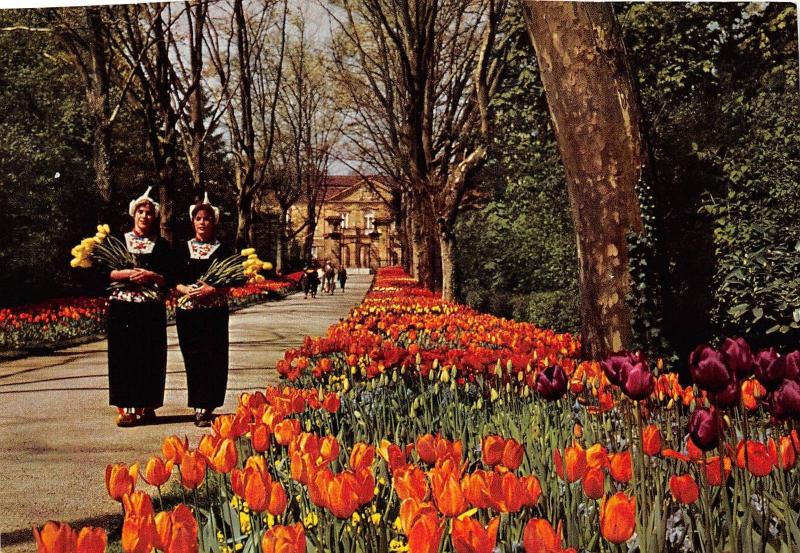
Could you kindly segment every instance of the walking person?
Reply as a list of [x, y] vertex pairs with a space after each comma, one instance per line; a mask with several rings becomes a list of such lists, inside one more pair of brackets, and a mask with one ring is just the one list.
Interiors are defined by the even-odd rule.
[[165, 298], [172, 272], [172, 252], [167, 241], [157, 235], [160, 205], [149, 196], [150, 186], [144, 194], [129, 203], [129, 213], [133, 220], [133, 228], [123, 236], [126, 250], [135, 256], [136, 263], [133, 268], [111, 270], [109, 277], [112, 282], [108, 313], [108, 346], [109, 404], [118, 407], [119, 413], [116, 423], [121, 427], [128, 427], [153, 420], [157, 408], [163, 405], [166, 369], [167, 347]]
[[316, 266], [313, 260], [310, 260], [306, 265], [303, 276], [304, 280], [304, 296], [306, 300], [310, 292], [312, 299], [316, 297], [317, 289], [319, 283], [319, 279]]
[[190, 207], [189, 212], [194, 231], [194, 237], [177, 247], [177, 291], [188, 297], [188, 301], [179, 302], [176, 308], [176, 322], [178, 338], [187, 376], [188, 406], [195, 409], [195, 425], [201, 427], [210, 426], [214, 409], [223, 405], [227, 387], [229, 356], [229, 309], [224, 289], [212, 286], [200, 280], [214, 261], [225, 259], [229, 254], [216, 237], [216, 230], [219, 219], [219, 209], [211, 204], [206, 193], [204, 201]]
[[345, 284], [347, 280], [347, 271], [343, 265], [339, 267], [337, 274], [337, 278], [339, 282], [339, 285], [343, 294], [345, 289]]

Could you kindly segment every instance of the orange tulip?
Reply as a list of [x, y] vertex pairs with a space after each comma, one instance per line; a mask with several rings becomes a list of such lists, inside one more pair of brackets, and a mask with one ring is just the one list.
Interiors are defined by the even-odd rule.
[[458, 477], [453, 466], [446, 463], [443, 465], [438, 465], [428, 473], [431, 484], [433, 498], [440, 512], [446, 516], [453, 517], [458, 516], [466, 510], [466, 500], [461, 490]]
[[271, 440], [271, 432], [268, 426], [263, 423], [257, 423], [251, 427], [251, 441], [254, 451], [261, 453], [265, 452], [269, 449]]
[[194, 489], [202, 483], [206, 473], [206, 458], [197, 452], [188, 451], [184, 454], [180, 469], [181, 479], [184, 487], [188, 489]]
[[269, 473], [260, 471], [254, 468], [246, 468], [243, 475], [242, 479], [234, 489], [239, 488], [243, 493], [243, 497], [252, 511], [259, 512], [263, 512], [268, 509], [273, 482]]
[[436, 458], [436, 454], [434, 450], [434, 437], [430, 434], [425, 434], [417, 439], [416, 448], [417, 453], [422, 461], [430, 465], [435, 464]]
[[642, 447], [645, 454], [649, 456], [654, 456], [659, 454], [662, 448], [662, 436], [659, 427], [655, 425], [649, 425], [642, 431]]
[[217, 416], [212, 424], [212, 428], [217, 435], [222, 438], [235, 439], [245, 434], [248, 429], [248, 418], [238, 413], [233, 414]]
[[469, 517], [459, 518], [454, 519], [452, 524], [451, 539], [456, 553], [491, 553], [495, 547], [498, 527], [500, 521], [499, 517], [493, 518], [489, 523], [486, 528], [479, 522]]
[[515, 440], [510, 439], [505, 442], [502, 455], [502, 465], [512, 471], [517, 469], [522, 463], [525, 451], [523, 446]]
[[582, 480], [582, 488], [586, 496], [592, 499], [596, 500], [604, 495], [605, 476], [603, 470], [598, 468], [591, 468], [593, 469], [588, 469]]
[[184, 437], [182, 442], [175, 434], [164, 439], [162, 447], [162, 454], [166, 462], [167, 461], [171, 461], [175, 464], [181, 464], [183, 456], [189, 448], [188, 442], [188, 438]]
[[688, 474], [679, 476], [675, 475], [671, 476], [669, 483], [670, 490], [674, 499], [681, 504], [690, 504], [696, 502], [699, 496], [699, 489], [693, 477]]
[[417, 516], [408, 533], [408, 541], [409, 553], [437, 553], [444, 530], [444, 526], [440, 521], [439, 517], [434, 513], [429, 511], [424, 511]]
[[687, 437], [686, 442], [686, 447], [689, 458], [695, 461], [699, 461], [704, 458], [704, 454], [702, 450], [693, 443], [691, 437]]
[[479, 469], [473, 473], [464, 475], [461, 481], [461, 486], [462, 492], [465, 498], [473, 507], [481, 509], [489, 508], [491, 504], [489, 486], [489, 480], [492, 473]]
[[616, 481], [624, 484], [630, 481], [632, 477], [632, 468], [631, 453], [629, 449], [628, 451], [612, 454], [609, 457], [609, 470], [611, 475]]
[[492, 467], [502, 462], [505, 440], [502, 436], [496, 435], [488, 435], [483, 438], [481, 448], [483, 462], [490, 467]]
[[37, 553], [72, 553], [76, 550], [77, 538], [75, 531], [67, 523], [48, 521], [40, 532], [34, 525], [33, 530], [34, 537], [37, 544]]
[[161, 512], [155, 518], [157, 532], [159, 541], [157, 547], [166, 553], [198, 553], [198, 527], [196, 519], [189, 508], [184, 504], [180, 504], [171, 512]]
[[209, 463], [214, 470], [219, 473], [226, 474], [230, 472], [236, 464], [237, 460], [237, 455], [234, 442], [230, 438], [225, 438], [218, 443], [209, 461]]
[[540, 518], [532, 518], [525, 526], [523, 533], [523, 544], [526, 553], [559, 553], [562, 551], [561, 544], [561, 539], [559, 535], [548, 521]]
[[330, 435], [324, 437], [320, 442], [319, 456], [323, 459], [324, 462], [330, 462], [338, 457], [340, 448], [339, 444], [335, 437]]
[[159, 544], [160, 539], [157, 531], [152, 503], [149, 496], [142, 492], [135, 492], [122, 498], [125, 511], [125, 516], [122, 529], [121, 542], [124, 553], [150, 553], [153, 547]]
[[530, 475], [522, 478], [520, 480], [526, 493], [526, 497], [523, 502], [523, 506], [529, 506], [531, 507], [536, 505], [542, 493], [541, 485], [539, 479], [534, 475]]
[[606, 449], [603, 445], [598, 443], [586, 449], [587, 467], [592, 468], [605, 469], [608, 465], [608, 454]]
[[336, 393], [332, 392], [327, 394], [323, 400], [322, 406], [327, 412], [334, 413], [338, 411], [341, 403], [339, 396]]
[[105, 482], [108, 494], [113, 499], [120, 502], [124, 496], [133, 492], [138, 472], [138, 464], [134, 464], [129, 468], [124, 463], [108, 464], [105, 473]]
[[587, 461], [586, 452], [579, 444], [575, 443], [571, 446], [566, 448], [563, 460], [559, 449], [554, 450], [553, 457], [556, 472], [561, 479], [565, 479], [565, 469], [566, 471], [566, 480], [571, 483], [581, 479], [584, 475], [587, 469]]
[[773, 465], [777, 466], [785, 470], [789, 470], [795, 466], [796, 462], [797, 453], [791, 440], [790, 436], [782, 436], [779, 440], [779, 445], [771, 438], [768, 443], [769, 452]]
[[727, 481], [731, 471], [731, 462], [730, 458], [725, 457], [721, 463], [719, 456], [716, 456], [710, 457], [705, 461], [705, 475], [707, 483], [712, 486], [720, 486]]
[[767, 391], [761, 383], [753, 377], [741, 383], [741, 401], [747, 410], [755, 410], [758, 408], [761, 398], [765, 396]]
[[306, 542], [305, 529], [302, 523], [296, 523], [289, 526], [282, 526], [278, 525], [267, 530], [262, 538], [261, 544], [263, 553], [306, 553]]
[[345, 472], [335, 475], [328, 484], [325, 491], [326, 501], [326, 506], [335, 517], [342, 519], [349, 518], [359, 506], [359, 497], [357, 489], [358, 485], [355, 476], [346, 470]]
[[489, 498], [491, 507], [500, 512], [518, 512], [521, 508], [526, 498], [527, 493], [522, 484], [513, 473], [509, 472], [503, 474], [493, 473], [489, 473], [487, 476], [489, 487]]
[[769, 475], [772, 469], [773, 464], [768, 450], [765, 444], [759, 442], [747, 440], [748, 441], [740, 441], [737, 447], [737, 452], [736, 456], [737, 466], [741, 468], [747, 468], [753, 475], [761, 477]]
[[600, 506], [600, 527], [602, 536], [611, 543], [620, 544], [625, 542], [632, 537], [635, 527], [635, 498], [629, 497], [621, 491], [609, 497], [603, 499]]
[[380, 445], [377, 450], [378, 453], [387, 464], [390, 472], [393, 473], [397, 469], [406, 465], [407, 463], [405, 452], [397, 445], [392, 443], [385, 439], [382, 439]]
[[412, 497], [404, 500], [401, 503], [399, 515], [400, 526], [403, 533], [408, 534], [416, 521], [422, 515], [430, 515], [437, 516], [437, 511], [430, 503], [418, 501]]
[[353, 471], [358, 472], [370, 469], [375, 458], [375, 447], [362, 442], [355, 444], [351, 452], [349, 462], [350, 467]]
[[415, 465], [408, 465], [398, 469], [393, 473], [392, 484], [398, 496], [402, 500], [412, 497], [420, 501], [427, 499], [428, 491], [427, 481], [424, 473], [420, 468]]
[[276, 440], [280, 445], [285, 446], [289, 445], [293, 438], [300, 434], [300, 421], [297, 419], [286, 419], [275, 425], [274, 430], [274, 435]]
[[106, 532], [103, 528], [85, 527], [78, 532], [76, 553], [105, 553], [107, 542]]
[[153, 456], [148, 460], [141, 477], [149, 484], [157, 487], [166, 483], [170, 478], [173, 466], [173, 462], [168, 460], [166, 464], [159, 456]]
[[207, 462], [210, 462], [218, 445], [222, 440], [217, 434], [204, 434], [200, 439], [196, 451], [205, 458]]

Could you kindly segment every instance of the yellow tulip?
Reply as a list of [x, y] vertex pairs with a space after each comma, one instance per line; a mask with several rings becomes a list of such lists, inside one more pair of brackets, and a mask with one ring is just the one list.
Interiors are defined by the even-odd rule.
[[244, 257], [247, 257], [255, 253], [255, 249], [253, 248], [248, 248], [241, 250], [240, 254]]

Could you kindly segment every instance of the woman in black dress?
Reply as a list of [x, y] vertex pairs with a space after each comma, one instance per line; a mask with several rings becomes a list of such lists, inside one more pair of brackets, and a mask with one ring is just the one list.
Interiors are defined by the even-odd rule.
[[195, 409], [195, 425], [200, 426], [210, 426], [213, 410], [224, 404], [228, 374], [228, 332], [229, 312], [225, 292], [199, 280], [206, 272], [213, 261], [225, 259], [228, 254], [214, 235], [219, 216], [219, 209], [210, 204], [207, 194], [204, 201], [191, 207], [189, 211], [195, 234], [194, 238], [178, 246], [177, 252], [178, 264], [177, 291], [188, 297], [188, 301], [179, 303], [176, 312], [177, 333], [187, 375], [188, 405]]
[[130, 202], [129, 213], [133, 219], [133, 229], [124, 235], [124, 243], [130, 253], [135, 254], [136, 264], [134, 268], [110, 271], [110, 280], [121, 285], [114, 288], [109, 299], [108, 328], [109, 404], [118, 407], [117, 425], [126, 427], [155, 418], [155, 409], [163, 405], [167, 351], [165, 293], [168, 289], [172, 256], [169, 244], [157, 234], [158, 226], [159, 204], [149, 197], [149, 187], [144, 194]]

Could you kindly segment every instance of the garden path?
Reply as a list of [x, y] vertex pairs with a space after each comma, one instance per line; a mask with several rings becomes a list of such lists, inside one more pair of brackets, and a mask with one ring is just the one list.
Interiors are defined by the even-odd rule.
[[[160, 452], [163, 438], [172, 434], [187, 435], [193, 448], [203, 431], [192, 424], [193, 416], [185, 406], [186, 388], [182, 361], [174, 326], [168, 327], [168, 361], [165, 402], [156, 424], [126, 429], [115, 427], [115, 410], [108, 406], [106, 341], [96, 342], [42, 356], [30, 357], [0, 364], [0, 544], [0, 553], [34, 552], [31, 524], [41, 527], [47, 520], [67, 521], [75, 528], [87, 525], [107, 527], [110, 517], [120, 512], [120, 506], [107, 496], [104, 480], [105, 467], [110, 463], [119, 462], [144, 464], [149, 457]], [[232, 412], [240, 392], [260, 389], [278, 380], [274, 367], [286, 349], [300, 345], [304, 336], [324, 336], [329, 325], [346, 316], [350, 308], [360, 303], [373, 280], [370, 275], [353, 275], [348, 279], [346, 292], [305, 300], [300, 292], [283, 300], [250, 307], [232, 314], [230, 322], [230, 372], [226, 403], [218, 412]], [[139, 479], [136, 487], [152, 492], [156, 491]]]

